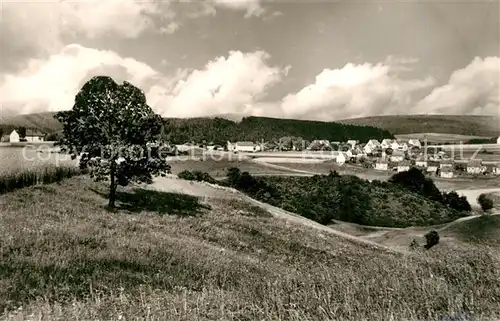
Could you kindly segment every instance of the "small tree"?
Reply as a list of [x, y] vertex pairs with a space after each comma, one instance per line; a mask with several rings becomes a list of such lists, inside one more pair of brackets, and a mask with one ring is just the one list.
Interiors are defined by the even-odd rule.
[[487, 195], [483, 193], [478, 196], [477, 200], [483, 211], [486, 212], [493, 208], [494, 207], [494, 203], [492, 199]]
[[110, 77], [102, 76], [96, 76], [85, 83], [76, 96], [72, 110], [58, 113], [54, 116], [63, 124], [63, 131], [61, 139], [56, 143], [61, 149], [71, 154], [73, 158], [80, 156], [80, 168], [89, 168], [91, 177], [98, 181], [110, 179], [109, 202], [108, 207], [115, 208], [116, 190], [118, 185], [125, 186], [131, 181], [146, 183], [151, 183], [153, 176], [164, 176], [170, 172], [170, 167], [162, 157], [161, 148], [156, 142], [162, 130], [163, 122], [160, 116], [155, 114], [147, 104], [145, 95], [141, 90], [126, 81], [120, 85], [114, 82]]
[[426, 234], [425, 235], [426, 243], [424, 247], [427, 249], [429, 249], [434, 246], [438, 244], [440, 238], [438, 232], [434, 230], [433, 230]]

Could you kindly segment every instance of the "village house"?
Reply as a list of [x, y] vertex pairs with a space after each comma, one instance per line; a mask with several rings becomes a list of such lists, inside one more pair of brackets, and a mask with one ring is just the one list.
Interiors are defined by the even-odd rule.
[[20, 136], [17, 132], [16, 130], [13, 130], [9, 136], [9, 142], [14, 143], [20, 142]]
[[467, 164], [467, 173], [470, 174], [481, 174], [483, 171], [482, 160], [478, 159], [471, 159]]
[[407, 161], [401, 161], [403, 162], [398, 163], [397, 168], [397, 172], [402, 172], [411, 170], [410, 169], [410, 163]]
[[351, 146], [351, 148], [354, 148], [358, 143], [359, 145], [359, 141], [357, 140], [349, 140], [348, 139], [347, 144]]
[[440, 163], [439, 167], [440, 169], [449, 168], [453, 168], [453, 160], [451, 159], [443, 159], [445, 160], [441, 160]]
[[382, 159], [378, 159], [375, 164], [375, 170], [380, 170], [387, 171], [388, 169], [388, 163], [386, 159], [384, 158], [380, 158]]
[[493, 169], [493, 174], [498, 175], [500, 175], [500, 164], [496, 164], [496, 165]]
[[395, 151], [397, 150], [402, 151], [406, 151], [408, 150], [408, 146], [405, 142], [399, 141], [393, 141], [389, 147]]
[[396, 150], [394, 150], [392, 154], [391, 156], [390, 154], [390, 161], [393, 162], [398, 163], [396, 162], [401, 162], [405, 159], [405, 155], [402, 151]]
[[379, 141], [378, 143], [378, 140], [372, 139], [368, 141], [363, 148], [363, 151], [367, 154], [371, 154], [378, 150], [379, 149], [381, 149], [381, 145]]
[[383, 139], [381, 143], [381, 147], [384, 149], [391, 148], [391, 145], [393, 141], [390, 139]]
[[439, 176], [443, 178], [453, 178], [454, 174], [453, 169], [452, 167], [443, 167], [445, 168], [441, 168], [439, 174], [440, 174]]
[[26, 133], [25, 138], [27, 142], [43, 142], [44, 140], [45, 135], [40, 131], [35, 129], [26, 129]]
[[254, 142], [246, 141], [242, 141], [234, 143], [228, 142], [228, 143], [227, 147], [228, 151], [237, 152], [252, 152], [252, 153], [260, 150], [260, 146], [256, 145]]
[[335, 160], [337, 164], [342, 165], [346, 162], [346, 158], [344, 154], [345, 153], [339, 152], [338, 155], [337, 155]]
[[408, 145], [420, 148], [422, 147], [420, 141], [417, 139], [409, 139], [408, 141]]
[[416, 167], [425, 168], [427, 167], [427, 163], [428, 163], [425, 157], [421, 156], [416, 159], [415, 164]]
[[436, 174], [437, 171], [439, 166], [439, 162], [433, 161], [428, 161], [426, 171], [430, 174]]
[[331, 146], [329, 141], [327, 140], [313, 140], [306, 149], [314, 151], [315, 150], [331, 150]]
[[497, 139], [497, 144], [500, 144], [500, 135]]

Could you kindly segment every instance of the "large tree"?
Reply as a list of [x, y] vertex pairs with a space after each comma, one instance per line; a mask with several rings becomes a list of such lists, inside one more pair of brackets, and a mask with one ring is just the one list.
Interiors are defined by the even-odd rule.
[[161, 117], [155, 114], [147, 104], [145, 95], [141, 90], [129, 83], [117, 84], [112, 78], [105, 76], [95, 76], [85, 83], [76, 96], [72, 110], [57, 113], [55, 117], [63, 124], [63, 134], [57, 144], [74, 157], [80, 157], [80, 167], [89, 169], [91, 177], [97, 181], [110, 180], [109, 207], [115, 207], [116, 191], [118, 185], [126, 186], [130, 181], [147, 183], [151, 183], [153, 176], [163, 176], [170, 172], [170, 167], [166, 162], [160, 146], [157, 140], [162, 130], [163, 123]]

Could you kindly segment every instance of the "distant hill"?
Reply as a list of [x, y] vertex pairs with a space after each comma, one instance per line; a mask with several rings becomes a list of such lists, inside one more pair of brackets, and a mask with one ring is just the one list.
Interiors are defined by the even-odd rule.
[[[255, 141], [277, 139], [286, 136], [301, 137], [306, 140], [321, 139], [327, 139], [333, 141], [344, 141], [348, 139], [356, 139], [362, 141], [366, 141], [372, 138], [381, 139], [394, 137], [389, 131], [378, 128], [367, 126], [351, 125], [334, 122], [307, 121], [301, 120], [268, 118], [262, 117], [245, 117], [240, 120], [232, 117], [234, 120], [218, 117], [201, 117], [197, 118], [166, 118], [164, 137], [175, 143], [183, 143], [189, 141], [200, 142], [204, 140], [224, 145], [228, 140], [233, 141], [240, 140]], [[0, 119], [0, 127], [6, 133], [18, 127], [34, 128], [39, 129], [47, 133], [54, 133], [62, 130], [61, 124], [53, 118], [54, 112], [21, 115]]]
[[489, 137], [500, 136], [500, 116], [480, 116], [458, 115], [390, 115], [388, 116], [377, 116], [340, 120], [337, 122], [348, 124], [373, 126], [385, 129], [396, 135], [400, 134], [423, 133], [440, 133], [475, 136]]
[[4, 117], [0, 116], [0, 129], [3, 129], [4, 134], [6, 134], [13, 130], [13, 129], [21, 127], [38, 129], [46, 133], [54, 133], [62, 130], [61, 124], [53, 117], [55, 113], [51, 112], [46, 112], [42, 113], [26, 114], [8, 117]]
[[355, 139], [365, 142], [373, 138], [377, 139], [392, 138], [393, 136], [389, 131], [374, 127], [366, 126], [343, 124], [335, 122], [328, 122], [312, 121], [258, 117], [245, 117], [240, 122], [236, 122], [226, 119], [218, 117], [212, 118], [195, 118], [179, 119], [173, 118], [165, 119], [166, 123], [165, 130], [165, 138], [171, 141], [178, 143], [189, 141], [210, 141], [220, 144], [225, 144], [228, 140], [233, 141], [237, 140], [244, 141], [276, 140], [286, 136], [301, 137], [306, 140], [325, 139], [332, 141], [345, 141], [349, 139]]

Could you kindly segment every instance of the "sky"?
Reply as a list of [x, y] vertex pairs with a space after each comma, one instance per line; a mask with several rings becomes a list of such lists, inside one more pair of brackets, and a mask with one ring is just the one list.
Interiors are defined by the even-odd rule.
[[184, 0], [138, 1], [129, 0], [27, 1], [1, 0], [0, 21], [0, 116], [35, 112], [69, 110], [73, 106], [75, 94], [93, 76], [108, 75], [118, 82], [128, 81], [144, 91], [151, 107], [164, 117], [193, 117], [234, 114], [332, 121], [349, 118], [377, 115], [418, 114], [500, 115], [500, 5], [498, 1], [477, 0], [461, 1], [356, 1], [210, 0], [188, 1]]

